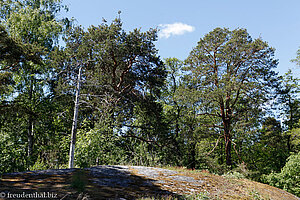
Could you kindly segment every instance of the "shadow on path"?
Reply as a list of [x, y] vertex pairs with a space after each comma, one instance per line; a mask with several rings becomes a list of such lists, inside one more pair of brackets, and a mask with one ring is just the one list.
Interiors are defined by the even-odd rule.
[[183, 197], [169, 191], [161, 189], [159, 186], [155, 185], [156, 180], [134, 175], [130, 173], [129, 167], [121, 166], [99, 166], [81, 170], [81, 169], [46, 170], [40, 171], [34, 171], [17, 173], [3, 174], [0, 180], [0, 199], [66, 199], [70, 200], [109, 199], [124, 199], [128, 200], [141, 199], [147, 197], [155, 199], [166, 199], [172, 197], [175, 199], [183, 199]]

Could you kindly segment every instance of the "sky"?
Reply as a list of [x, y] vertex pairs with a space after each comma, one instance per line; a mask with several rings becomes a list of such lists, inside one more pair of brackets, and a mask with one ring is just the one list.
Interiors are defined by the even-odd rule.
[[63, 3], [69, 7], [69, 12], [63, 15], [75, 18], [77, 24], [87, 28], [92, 25], [96, 26], [102, 23], [103, 18], [109, 23], [118, 16], [118, 11], [121, 11], [121, 19], [123, 23], [123, 27], [126, 31], [130, 31], [136, 28], [141, 28], [142, 31], [146, 31], [152, 28], [159, 28], [159, 39], [155, 44], [161, 58], [175, 57], [181, 60], [186, 59], [192, 49], [196, 46], [198, 41], [206, 34], [218, 27], [225, 28], [232, 30], [238, 28], [245, 28], [253, 39], [260, 37], [272, 47], [276, 49], [275, 54], [275, 58], [279, 60], [279, 64], [276, 70], [281, 74], [286, 73], [288, 69], [292, 69], [296, 77], [300, 77], [300, 67], [290, 61], [296, 57], [296, 53], [300, 46], [300, 0], [252, 0], [250, 1], [240, 0], [150, 0], [146, 1], [140, 0], [64, 0]]

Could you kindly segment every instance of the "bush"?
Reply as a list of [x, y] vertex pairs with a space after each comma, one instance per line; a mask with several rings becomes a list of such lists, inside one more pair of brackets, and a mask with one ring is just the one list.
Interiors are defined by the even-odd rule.
[[236, 171], [232, 171], [230, 172], [226, 172], [228, 173], [221, 175], [224, 177], [231, 179], [245, 179], [245, 176], [241, 173]]
[[272, 173], [266, 176], [264, 176], [264, 181], [269, 184], [273, 186], [281, 188], [300, 197], [300, 151], [298, 154], [292, 155], [287, 159], [287, 163], [285, 165], [282, 169], [280, 173]]
[[126, 159], [126, 154], [125, 156], [123, 150], [119, 147], [118, 143], [121, 143], [121, 138], [115, 135], [111, 129], [107, 126], [103, 125], [102, 127], [97, 127], [88, 131], [83, 130], [79, 130], [77, 136], [77, 140], [75, 152], [75, 166], [77, 167], [84, 168], [93, 166], [97, 164], [99, 165], [116, 164], [123, 164], [123, 160]]
[[29, 168], [30, 171], [43, 170], [49, 169], [48, 168], [48, 166], [39, 158], [38, 158], [34, 165]]

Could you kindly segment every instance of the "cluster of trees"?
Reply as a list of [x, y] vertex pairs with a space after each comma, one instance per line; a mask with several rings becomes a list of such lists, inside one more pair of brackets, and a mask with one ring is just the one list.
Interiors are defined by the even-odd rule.
[[[139, 28], [128, 32], [124, 31], [120, 18], [116, 18], [111, 24], [105, 23], [85, 29], [75, 26], [71, 20], [58, 17], [61, 12], [67, 9], [60, 0], [10, 0], [1, 2], [0, 54], [0, 173], [7, 172], [60, 167], [68, 167], [69, 153], [75, 152], [75, 166], [86, 167], [98, 164], [165, 165], [184, 166], [193, 169], [207, 169], [212, 172], [221, 174], [234, 169], [246, 174], [250, 177], [276, 185], [272, 176], [284, 169], [288, 157], [296, 158], [300, 148], [300, 120], [299, 80], [293, 76], [291, 71], [280, 77], [275, 71], [278, 61], [274, 56], [274, 49], [260, 38], [252, 39], [245, 29], [230, 30], [225, 28], [217, 28], [205, 35], [193, 49], [184, 62], [174, 58], [161, 59], [155, 46], [157, 38], [157, 29], [142, 32]], [[299, 63], [300, 56], [294, 60]], [[270, 174], [267, 179], [262, 176]]]

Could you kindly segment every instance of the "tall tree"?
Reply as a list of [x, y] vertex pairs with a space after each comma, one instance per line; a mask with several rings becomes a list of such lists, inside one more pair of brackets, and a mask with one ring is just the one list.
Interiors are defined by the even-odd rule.
[[288, 151], [293, 151], [292, 139], [300, 137], [296, 135], [296, 129], [300, 128], [299, 122], [300, 116], [300, 102], [298, 96], [300, 87], [299, 86], [299, 79], [294, 77], [291, 70], [290, 69], [287, 73], [282, 76], [278, 77], [281, 85], [277, 90], [278, 95], [277, 102], [279, 106], [279, 114], [283, 121], [284, 128], [287, 145]]
[[[153, 43], [157, 38], [157, 32], [154, 28], [146, 32], [142, 32], [138, 29], [128, 32], [122, 29], [121, 19], [116, 19], [109, 25], [105, 23], [98, 26], [91, 26], [86, 32], [79, 27], [74, 28], [66, 40], [66, 48], [56, 51], [57, 55], [54, 60], [57, 65], [57, 79], [60, 84], [56, 87], [63, 93], [67, 93], [74, 95], [76, 79], [80, 66], [82, 69], [82, 79], [81, 96], [80, 100], [81, 106], [79, 120], [88, 119], [92, 121], [100, 121], [109, 123], [110, 131], [118, 130], [120, 134], [123, 134], [122, 128], [128, 131], [133, 128], [142, 128], [133, 126], [135, 120], [134, 109], [147, 106], [147, 109], [160, 109], [155, 101], [160, 94], [160, 89], [163, 84], [165, 76], [164, 64], [157, 55], [157, 51]], [[125, 137], [138, 137], [129, 134]], [[144, 128], [149, 128], [147, 124]]]
[[281, 85], [277, 90], [278, 96], [278, 102], [279, 106], [281, 117], [284, 117], [284, 123], [286, 127], [286, 129], [290, 130], [294, 128], [298, 128], [298, 122], [300, 118], [300, 112], [298, 94], [300, 89], [299, 84], [299, 79], [294, 77], [291, 70], [290, 69], [287, 73], [282, 76], [279, 77], [279, 81]]
[[258, 131], [248, 148], [251, 149], [247, 149], [247, 145], [244, 149], [246, 150], [245, 154], [249, 154], [245, 158], [247, 159], [248, 169], [257, 170], [261, 174], [268, 174], [272, 172], [279, 172], [281, 168], [285, 165], [286, 160], [289, 154], [283, 132], [281, 127], [281, 123], [272, 117], [268, 117], [263, 120], [261, 130]]
[[270, 98], [275, 81], [276, 74], [273, 70], [277, 65], [277, 61], [274, 57], [274, 49], [269, 47], [267, 43], [259, 39], [252, 40], [252, 39], [245, 29], [238, 29], [231, 31], [225, 28], [216, 28], [201, 39], [196, 47], [191, 52], [189, 56], [186, 60], [186, 78], [189, 79], [189, 87], [201, 93], [198, 97], [203, 107], [197, 111], [199, 116], [213, 117], [217, 119], [216, 123], [208, 125], [218, 128], [224, 138], [225, 144], [226, 165], [232, 165], [232, 157], [231, 153], [234, 134], [236, 127], [244, 125], [251, 126], [253, 122], [259, 115]]
[[181, 69], [184, 63], [176, 58], [166, 58], [165, 61], [166, 69], [168, 73], [166, 80], [165, 85], [163, 89], [161, 100], [163, 106], [165, 118], [169, 128], [171, 137], [169, 142], [170, 155], [165, 159], [169, 159], [169, 161], [173, 162], [177, 165], [182, 165], [183, 158], [183, 152], [181, 147], [182, 139], [180, 136], [181, 128], [182, 111], [184, 106], [178, 101], [178, 91], [181, 84]]
[[20, 1], [11, 0], [0, 2], [1, 9], [0, 12], [1, 19], [11, 37], [19, 41], [28, 48], [28, 54], [36, 56], [40, 59], [39, 63], [26, 59], [23, 59], [21, 63], [18, 63], [20, 67], [13, 74], [13, 78], [15, 82], [13, 95], [9, 99], [14, 107], [18, 107], [18, 110], [27, 123], [27, 154], [29, 162], [33, 154], [35, 137], [35, 131], [39, 132], [36, 127], [38, 114], [43, 101], [47, 99], [47, 91], [50, 87], [47, 80], [51, 71], [47, 64], [47, 61], [49, 53], [57, 42], [63, 30], [65, 19], [59, 20], [57, 17], [60, 10], [64, 8], [62, 5], [60, 0], [48, 0], [44, 1], [40, 0], [24, 0]]
[[186, 166], [193, 169], [199, 166], [197, 160], [198, 153], [197, 148], [199, 138], [202, 137], [202, 132], [206, 132], [203, 129], [199, 123], [199, 117], [197, 117], [196, 111], [199, 103], [195, 97], [197, 95], [195, 91], [191, 91], [186, 85], [186, 83], [183, 78], [182, 68], [184, 63], [176, 58], [166, 58], [165, 63], [168, 74], [163, 91], [161, 99], [163, 105], [165, 120], [169, 129], [169, 137], [167, 143], [168, 143], [169, 155], [167, 155], [165, 159], [170, 163], [177, 165]]
[[1, 24], [0, 29], [0, 43], [1, 47], [0, 52], [0, 106], [4, 106], [2, 105], [1, 105], [3, 100], [4, 100], [6, 95], [8, 95], [10, 91], [9, 86], [13, 83], [12, 78], [12, 73], [13, 69], [21, 60], [24, 55], [24, 52], [21, 45], [16, 41], [8, 35], [8, 34], [4, 27]]

